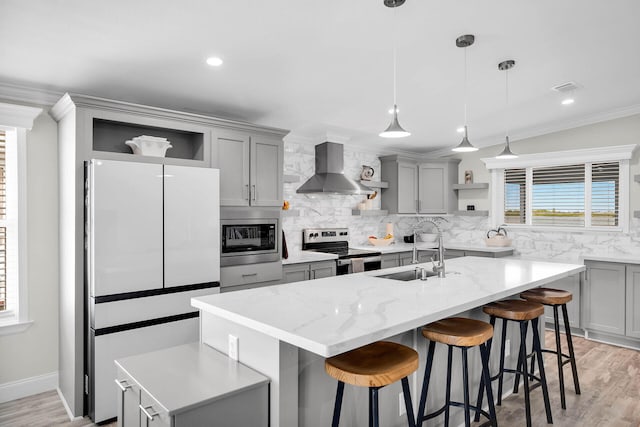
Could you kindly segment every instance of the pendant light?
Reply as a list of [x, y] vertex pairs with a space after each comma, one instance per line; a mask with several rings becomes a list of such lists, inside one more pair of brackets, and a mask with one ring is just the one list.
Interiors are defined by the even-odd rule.
[[472, 145], [468, 139], [467, 122], [467, 55], [466, 48], [474, 43], [475, 39], [474, 35], [469, 34], [467, 35], [462, 35], [456, 39], [456, 46], [464, 49], [464, 136], [459, 145], [451, 150], [455, 152], [471, 152], [479, 150]]
[[[394, 103], [392, 112], [393, 116], [391, 123], [386, 130], [379, 134], [380, 137], [389, 138], [398, 138], [410, 136], [410, 133], [402, 128], [398, 121], [397, 92], [396, 86], [397, 48], [395, 41], [394, 40], [393, 53], [393, 93]], [[390, 8], [395, 8], [404, 4], [405, 0], [384, 0], [384, 5]], [[394, 29], [394, 38], [396, 34], [395, 27]], [[395, 19], [395, 11], [394, 13], [394, 21]]]
[[[507, 115], [508, 117], [509, 112], [508, 108], [509, 106], [509, 102], [508, 71], [515, 66], [515, 60], [507, 60], [498, 64], [498, 69], [505, 72], [506, 101], [507, 111]], [[500, 159], [511, 159], [519, 157], [513, 153], [510, 149], [509, 137], [508, 135], [509, 131], [508, 127], [509, 121], [507, 117], [507, 127], [506, 131], [505, 142], [505, 147], [503, 151], [495, 158]]]

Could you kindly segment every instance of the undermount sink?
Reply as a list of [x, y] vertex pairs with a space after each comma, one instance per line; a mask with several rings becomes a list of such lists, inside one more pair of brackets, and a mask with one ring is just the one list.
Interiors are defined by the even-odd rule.
[[[407, 271], [403, 271], [399, 272], [380, 275], [374, 277], [396, 280], [405, 281], [419, 280], [422, 276], [421, 270], [409, 270]], [[438, 274], [430, 270], [425, 270], [427, 277], [435, 276]]]

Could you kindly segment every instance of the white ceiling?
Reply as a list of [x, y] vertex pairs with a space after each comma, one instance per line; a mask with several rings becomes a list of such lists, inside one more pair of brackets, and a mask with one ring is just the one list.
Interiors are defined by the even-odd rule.
[[[463, 124], [463, 50], [455, 47], [456, 36], [468, 33], [476, 35], [476, 43], [468, 49], [470, 141], [479, 147], [503, 142], [508, 110], [511, 140], [611, 117], [640, 112], [640, 23], [640, 0], [585, 0], [409, 0], [396, 10], [385, 7], [382, 0], [355, 0], [335, 1], [303, 0], [280, 2], [241, 0], [134, 1], [130, 0], [2, 0], [0, 7], [0, 83], [63, 92], [67, 91], [157, 106], [204, 113], [289, 129], [294, 136], [313, 138], [330, 132], [351, 139], [352, 143], [374, 149], [422, 152], [454, 146], [461, 140], [455, 129]], [[398, 100], [401, 124], [413, 134], [408, 138], [388, 141], [376, 135], [389, 125], [392, 96], [392, 48], [395, 39], [398, 47]], [[560, 95], [550, 87], [572, 80], [580, 85], [574, 106], [560, 106]], [[509, 74], [511, 106], [505, 107], [505, 73], [497, 70], [498, 62], [513, 58], [518, 64]], [[204, 59], [215, 54], [226, 61], [218, 70], [205, 65]]]

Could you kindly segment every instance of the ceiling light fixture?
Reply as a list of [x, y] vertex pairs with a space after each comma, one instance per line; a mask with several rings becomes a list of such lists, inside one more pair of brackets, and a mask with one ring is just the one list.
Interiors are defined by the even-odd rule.
[[217, 57], [208, 57], [206, 61], [207, 64], [213, 67], [218, 67], [222, 65], [223, 64], [223, 60], [221, 58]]
[[465, 130], [465, 128], [464, 127], [460, 127], [455, 130], [459, 133], [463, 133]]
[[561, 101], [562, 106], [563, 105], [570, 105], [574, 103], [575, 102], [574, 98], [566, 98]]
[[506, 125], [505, 147], [503, 151], [495, 158], [500, 159], [511, 159], [519, 157], [513, 153], [510, 149], [510, 145], [508, 133], [509, 133], [509, 122], [508, 118], [509, 110], [509, 98], [508, 75], [508, 71], [515, 66], [515, 60], [507, 60], [498, 64], [498, 69], [505, 72], [506, 103], [507, 119], [506, 118], [507, 127]]
[[[386, 130], [379, 134], [380, 137], [389, 138], [398, 138], [410, 136], [410, 133], [401, 127], [398, 120], [397, 93], [396, 83], [397, 65], [397, 47], [394, 39], [393, 54], [393, 97], [394, 103], [392, 112], [393, 116], [391, 123]], [[395, 23], [395, 9], [405, 3], [405, 0], [384, 0], [384, 5], [390, 8], [394, 8], [394, 25]], [[396, 36], [396, 32], [394, 27], [393, 35]]]
[[464, 128], [463, 126], [464, 136], [460, 144], [451, 150], [455, 152], [471, 152], [479, 150], [472, 145], [468, 139], [467, 118], [467, 57], [467, 47], [473, 45], [475, 39], [474, 35], [468, 34], [460, 36], [456, 39], [456, 46], [464, 49]]

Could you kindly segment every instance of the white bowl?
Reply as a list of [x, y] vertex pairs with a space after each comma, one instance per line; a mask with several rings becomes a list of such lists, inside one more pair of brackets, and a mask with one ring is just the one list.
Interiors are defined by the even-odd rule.
[[433, 243], [437, 241], [438, 237], [438, 233], [418, 233], [418, 237], [421, 242], [429, 243]]
[[134, 154], [158, 157], [165, 157], [166, 151], [169, 148], [173, 148], [169, 141], [165, 138], [143, 135], [134, 138], [125, 142], [126, 145], [130, 146]]

